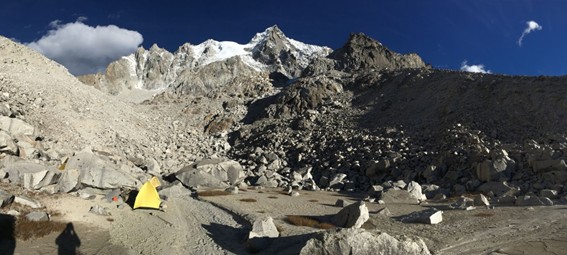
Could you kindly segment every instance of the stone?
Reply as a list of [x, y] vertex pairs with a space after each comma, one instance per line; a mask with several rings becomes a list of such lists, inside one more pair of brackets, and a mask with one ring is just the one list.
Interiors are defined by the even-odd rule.
[[59, 186], [56, 184], [53, 184], [45, 186], [38, 190], [40, 191], [51, 195], [55, 194], [59, 192]]
[[195, 168], [207, 173], [220, 180], [227, 183], [232, 185], [236, 184], [244, 178], [244, 172], [242, 166], [237, 161], [220, 158], [213, 159], [208, 159], [202, 160], [197, 162], [192, 165]]
[[30, 221], [38, 222], [41, 221], [49, 221], [49, 215], [45, 212], [30, 212], [32, 213], [28, 213], [25, 217]]
[[66, 168], [68, 169], [63, 170], [60, 178], [58, 182], [58, 187], [60, 192], [64, 192], [67, 193], [75, 190], [79, 188], [80, 184], [79, 180], [80, 174], [80, 173], [79, 169], [72, 169]]
[[477, 191], [484, 193], [482, 194], [487, 194], [491, 191], [496, 197], [500, 197], [506, 194], [512, 196], [519, 192], [519, 190], [520, 189], [511, 187], [506, 183], [508, 182], [488, 182], [483, 184], [477, 188]]
[[0, 153], [4, 153], [14, 155], [18, 155], [18, 148], [16, 144], [13, 140], [14, 140], [10, 135], [9, 133], [3, 130], [0, 130]]
[[175, 177], [184, 185], [191, 188], [199, 188], [203, 187], [214, 188], [227, 188], [229, 185], [212, 175], [208, 173], [194, 168], [190, 166], [189, 167], [185, 167], [175, 173]]
[[10, 205], [14, 200], [15, 196], [7, 192], [0, 189], [0, 208], [4, 207], [5, 206]]
[[247, 246], [250, 251], [255, 252], [261, 251], [265, 249], [269, 246], [273, 239], [279, 237], [279, 232], [273, 221], [271, 217], [261, 219], [257, 219], [253, 224], [252, 230], [249, 233], [247, 242]]
[[485, 195], [481, 194], [477, 194], [474, 199], [474, 205], [479, 206], [489, 206], [490, 204], [487, 197]]
[[39, 135], [36, 131], [36, 128], [22, 120], [15, 118], [11, 118], [4, 116], [0, 116], [0, 129], [8, 132], [13, 137], [17, 139], [23, 136], [29, 136], [35, 140]]
[[8, 172], [10, 182], [21, 185], [25, 188], [29, 190], [37, 190], [43, 187], [54, 183], [58, 178], [58, 174], [53, 170], [48, 169], [44, 166], [39, 164], [23, 161], [13, 162], [5, 166], [5, 171]]
[[[92, 153], [92, 151], [84, 150], [70, 157], [65, 167], [65, 170], [72, 169], [78, 169], [80, 173], [79, 178], [79, 182], [84, 185], [101, 189], [130, 188], [135, 189], [139, 183], [139, 182], [134, 176], [120, 169], [120, 167], [109, 161], [103, 159]], [[73, 186], [70, 183], [68, 187]]]
[[300, 196], [300, 193], [297, 191], [292, 191], [290, 195], [290, 196], [295, 197]]
[[323, 232], [310, 239], [301, 250], [299, 254], [304, 255], [319, 255], [342, 254], [352, 254], [369, 255], [373, 254], [394, 255], [398, 254], [411, 255], [429, 255], [431, 254], [423, 240], [417, 237], [402, 236], [395, 238], [384, 232], [380, 233], [372, 232], [361, 229], [355, 229], [344, 228], [340, 229], [335, 229]]
[[226, 189], [224, 190], [231, 193], [229, 194], [235, 195], [239, 193], [239, 190], [237, 186], [233, 186], [231, 187], [230, 187]]
[[342, 173], [338, 173], [333, 175], [330, 182], [329, 183], [329, 187], [335, 189], [342, 189], [342, 188], [344, 185], [343, 181], [347, 176], [346, 174]]
[[96, 194], [93, 193], [91, 189], [82, 189], [84, 190], [79, 190], [77, 193], [78, 197], [85, 200], [92, 200], [96, 198]]
[[422, 188], [419, 183], [415, 182], [416, 181], [412, 181], [407, 185], [406, 189], [410, 194], [412, 196], [418, 200], [419, 201], [423, 201], [427, 200], [427, 198], [422, 192]]
[[20, 196], [16, 196], [14, 199], [14, 203], [15, 203], [30, 207], [34, 209], [42, 208], [42, 206], [40, 202], [26, 197]]
[[349, 228], [360, 228], [369, 218], [369, 214], [368, 209], [363, 201], [358, 202], [354, 203], [345, 207], [338, 212], [331, 220], [334, 225], [338, 227]]
[[522, 196], [520, 196], [516, 199], [515, 204], [517, 206], [551, 206], [554, 204], [553, 203], [549, 198], [545, 197], [541, 197], [526, 195]]
[[403, 222], [412, 223], [418, 223], [431, 224], [433, 225], [442, 222], [442, 217], [443, 211], [438, 210], [434, 208], [432, 208], [427, 210], [415, 212], [401, 218], [402, 223]]
[[92, 206], [89, 211], [89, 213], [92, 213], [98, 215], [106, 216], [110, 216], [111, 215], [107, 208], [105, 208], [97, 204], [97, 205]]
[[390, 189], [381, 193], [380, 200], [381, 200], [385, 202], [387, 204], [418, 204], [419, 200], [412, 195], [407, 191], [405, 190], [400, 190]]
[[448, 206], [452, 209], [466, 210], [470, 210], [474, 209], [474, 203], [475, 205], [474, 199], [473, 199], [466, 197], [461, 197], [454, 203]]
[[534, 161], [532, 164], [533, 171], [537, 173], [552, 171], [563, 171], [567, 170], [567, 165], [564, 160], [560, 159], [556, 159], [558, 160], [550, 160]]
[[9, 210], [6, 214], [14, 216], [20, 216], [21, 214], [21, 213], [15, 210], [11, 209], [12, 210]]
[[433, 197], [434, 202], [435, 201], [442, 201], [447, 199], [447, 196], [446, 195], [442, 193], [439, 193], [437, 194]]
[[540, 197], [546, 197], [550, 199], [557, 199], [559, 196], [559, 194], [557, 190], [545, 189], [544, 189], [540, 191]]
[[191, 196], [191, 191], [183, 186], [181, 183], [178, 182], [173, 185], [166, 187], [165, 187], [158, 191], [160, 197], [165, 197], [165, 200], [169, 200], [171, 198], [186, 198]]

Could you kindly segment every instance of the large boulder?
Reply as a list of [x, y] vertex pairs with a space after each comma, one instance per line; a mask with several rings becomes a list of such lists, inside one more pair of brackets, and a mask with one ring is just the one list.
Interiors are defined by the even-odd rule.
[[66, 192], [64, 193], [70, 192], [75, 190], [79, 187], [80, 181], [79, 183], [80, 171], [77, 169], [66, 169], [62, 173], [58, 183], [58, 187], [60, 192]]
[[48, 185], [55, 183], [58, 179], [59, 173], [55, 170], [39, 164], [28, 162], [22, 161], [7, 164], [4, 170], [9, 174], [9, 178], [10, 182], [21, 185], [25, 188], [29, 190], [37, 190]]
[[332, 223], [337, 227], [350, 228], [360, 228], [369, 218], [369, 214], [368, 209], [363, 201], [359, 201], [359, 202], [349, 205], [340, 210], [332, 219]]
[[381, 193], [380, 200], [381, 200], [388, 204], [417, 204], [419, 203], [419, 199], [406, 190], [395, 189], [391, 188], [386, 191]]
[[18, 153], [18, 148], [16, 144], [14, 143], [14, 139], [11, 137], [9, 133], [3, 130], [0, 130], [0, 153], [5, 153], [15, 155], [19, 154]]
[[516, 199], [515, 204], [517, 206], [551, 206], [554, 204], [553, 203], [549, 198], [545, 197], [541, 197], [526, 195], [522, 196], [521, 196]]
[[396, 255], [400, 254], [409, 255], [422, 255], [431, 254], [423, 241], [419, 238], [412, 238], [405, 236], [401, 236], [397, 238], [391, 236], [386, 233], [379, 233], [369, 232], [362, 229], [355, 229], [346, 228], [342, 229], [337, 229], [324, 232], [309, 240], [299, 253], [302, 255], [325, 255], [344, 254], [373, 255], [377, 254], [384, 255]]
[[39, 135], [35, 128], [31, 125], [27, 123], [22, 120], [15, 118], [11, 118], [4, 116], [0, 116], [0, 130], [4, 130], [11, 134], [12, 137], [18, 138], [23, 136], [27, 136], [31, 137], [35, 139]]
[[191, 187], [204, 187], [221, 188], [238, 184], [245, 176], [242, 166], [236, 161], [219, 158], [217, 159], [209, 159], [198, 161], [191, 165], [183, 167], [175, 174], [176, 178], [186, 186]]
[[[114, 189], [123, 187], [136, 188], [139, 182], [134, 176], [122, 170], [116, 165], [109, 161], [101, 159], [90, 151], [85, 150], [78, 153], [69, 159], [63, 171], [75, 169], [79, 170], [80, 173], [79, 178], [79, 182], [84, 185], [101, 189]], [[73, 184], [65, 185], [65, 187], [73, 186]], [[73, 176], [68, 177], [72, 178]]]
[[279, 232], [273, 221], [272, 217], [268, 217], [264, 219], [260, 219], [256, 220], [253, 224], [253, 229], [249, 233], [247, 244], [249, 250], [253, 252], [257, 252], [266, 249], [274, 238], [276, 238], [279, 236]]

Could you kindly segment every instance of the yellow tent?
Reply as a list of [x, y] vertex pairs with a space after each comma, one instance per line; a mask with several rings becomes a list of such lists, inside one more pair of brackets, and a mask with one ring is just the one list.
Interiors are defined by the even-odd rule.
[[143, 185], [139, 191], [135, 201], [133, 209], [144, 208], [159, 209], [160, 207], [161, 200], [157, 191], [156, 187], [160, 186], [159, 180], [155, 177], [148, 181]]

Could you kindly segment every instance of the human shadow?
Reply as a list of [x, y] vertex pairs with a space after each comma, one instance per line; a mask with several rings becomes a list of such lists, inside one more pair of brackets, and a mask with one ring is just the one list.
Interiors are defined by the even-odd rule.
[[81, 241], [79, 237], [76, 232], [72, 223], [68, 223], [66, 227], [62, 233], [56, 238], [56, 243], [58, 246], [58, 255], [77, 255], [77, 248], [81, 246]]
[[13, 255], [15, 250], [16, 244], [15, 235], [14, 237], [15, 229], [15, 225], [16, 219], [14, 216], [5, 214], [0, 214], [0, 254]]

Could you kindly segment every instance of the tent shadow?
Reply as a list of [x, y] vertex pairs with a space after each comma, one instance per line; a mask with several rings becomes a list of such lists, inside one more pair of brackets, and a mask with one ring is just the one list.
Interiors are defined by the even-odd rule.
[[14, 216], [5, 214], [0, 214], [0, 254], [13, 255], [15, 250], [16, 244], [16, 240], [14, 235], [15, 231], [15, 225], [16, 219]]

